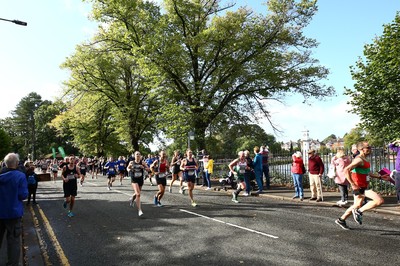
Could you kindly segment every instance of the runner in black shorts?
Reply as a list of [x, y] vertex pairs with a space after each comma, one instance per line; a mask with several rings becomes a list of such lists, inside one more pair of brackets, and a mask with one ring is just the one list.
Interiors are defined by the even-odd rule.
[[154, 204], [157, 206], [161, 207], [163, 206], [160, 201], [164, 194], [165, 190], [167, 174], [168, 174], [169, 164], [166, 157], [166, 152], [161, 150], [160, 154], [160, 158], [153, 162], [150, 168], [152, 172], [155, 176], [159, 191], [156, 194], [154, 198]]
[[175, 150], [174, 153], [174, 155], [171, 161], [172, 171], [172, 177], [171, 181], [169, 185], [169, 192], [172, 193], [172, 187], [175, 180], [176, 180], [178, 176], [180, 180], [180, 189], [179, 191], [182, 195], [183, 193], [183, 188], [182, 190], [183, 184], [183, 179], [182, 172], [180, 168], [181, 161], [182, 157], [179, 150]]
[[86, 157], [82, 157], [82, 158], [78, 163], [77, 167], [79, 168], [80, 172], [80, 185], [83, 186], [83, 183], [85, 179], [86, 174], [88, 167], [88, 161]]
[[62, 174], [63, 184], [63, 188], [65, 200], [63, 204], [63, 206], [66, 210], [68, 203], [69, 205], [68, 217], [73, 217], [74, 215], [72, 211], [77, 193], [77, 178], [79, 178], [80, 174], [79, 168], [76, 167], [75, 162], [75, 157], [70, 155], [69, 160], [69, 164], [63, 167]]
[[113, 157], [110, 157], [108, 161], [105, 163], [104, 168], [108, 172], [106, 172], [108, 180], [107, 185], [107, 189], [110, 190], [111, 190], [112, 184], [115, 180], [116, 174], [117, 163], [115, 162]]
[[134, 193], [130, 201], [130, 206], [133, 206], [135, 202], [138, 209], [138, 215], [142, 217], [143, 213], [141, 207], [140, 197], [141, 195], [141, 189], [143, 185], [144, 181], [144, 174], [147, 169], [148, 171], [147, 165], [142, 158], [140, 153], [141, 152], [137, 151], [134, 154], [134, 160], [130, 162], [127, 168], [129, 175], [131, 178], [131, 184], [134, 191]]
[[195, 173], [198, 168], [198, 166], [197, 162], [193, 156], [192, 152], [189, 148], [186, 152], [187, 158], [183, 159], [180, 167], [184, 172], [184, 177], [188, 187], [189, 192], [189, 196], [191, 200], [191, 205], [194, 207], [198, 206], [197, 205], [193, 198], [193, 191], [196, 177]]

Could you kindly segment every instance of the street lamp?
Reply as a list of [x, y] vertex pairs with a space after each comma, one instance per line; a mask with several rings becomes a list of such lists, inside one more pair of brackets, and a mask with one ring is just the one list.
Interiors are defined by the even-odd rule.
[[23, 26], [27, 26], [27, 22], [22, 21], [18, 20], [10, 20], [2, 18], [0, 18], [0, 20], [11, 22], [15, 24]]
[[195, 136], [193, 131], [189, 131], [188, 134], [188, 149], [190, 149], [190, 141], [193, 140], [194, 140]]

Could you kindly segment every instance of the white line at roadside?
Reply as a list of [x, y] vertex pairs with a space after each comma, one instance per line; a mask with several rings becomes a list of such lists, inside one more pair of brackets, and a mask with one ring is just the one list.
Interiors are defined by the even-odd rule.
[[234, 227], [251, 232], [268, 237], [276, 239], [280, 238], [279, 237], [272, 235], [268, 234], [258, 231], [240, 226], [230, 223], [226, 222], [213, 218], [203, 215], [199, 214], [189, 211], [181, 209], [179, 210], [183, 212], [184, 212], [200, 217], [207, 219], [224, 224]]

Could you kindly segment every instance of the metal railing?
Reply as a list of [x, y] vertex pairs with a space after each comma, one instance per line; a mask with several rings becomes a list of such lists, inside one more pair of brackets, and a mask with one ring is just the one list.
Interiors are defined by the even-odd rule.
[[[271, 180], [271, 184], [291, 187], [293, 184], [291, 169], [292, 161], [291, 155], [287, 155], [287, 151], [286, 154], [272, 154], [269, 159], [269, 168]], [[377, 172], [383, 168], [387, 168], [390, 170], [394, 170], [395, 160], [396, 156], [392, 154], [385, 148], [374, 147], [368, 159], [371, 161], [371, 172]], [[329, 178], [327, 174], [332, 158], [336, 153], [327, 153], [325, 154], [319, 154], [319, 155], [324, 163], [325, 169], [322, 181], [323, 189], [329, 191], [338, 189], [333, 179]], [[370, 181], [370, 187], [375, 191], [387, 195], [391, 195], [396, 193], [394, 185], [385, 181], [372, 178]], [[214, 170], [213, 177], [222, 177], [226, 176], [229, 170], [228, 165], [233, 159], [216, 159], [214, 163]], [[306, 173], [303, 182], [304, 187], [309, 187], [308, 173]], [[306, 161], [308, 158], [302, 158]]]

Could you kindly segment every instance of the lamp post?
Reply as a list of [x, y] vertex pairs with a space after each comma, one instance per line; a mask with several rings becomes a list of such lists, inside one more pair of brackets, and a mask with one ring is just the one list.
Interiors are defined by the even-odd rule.
[[23, 26], [27, 26], [27, 22], [22, 21], [18, 20], [10, 20], [2, 18], [0, 18], [0, 20], [1, 20], [13, 23], [19, 25]]
[[194, 140], [194, 136], [195, 136], [193, 131], [189, 131], [188, 134], [188, 149], [190, 149], [190, 141], [193, 140]]

